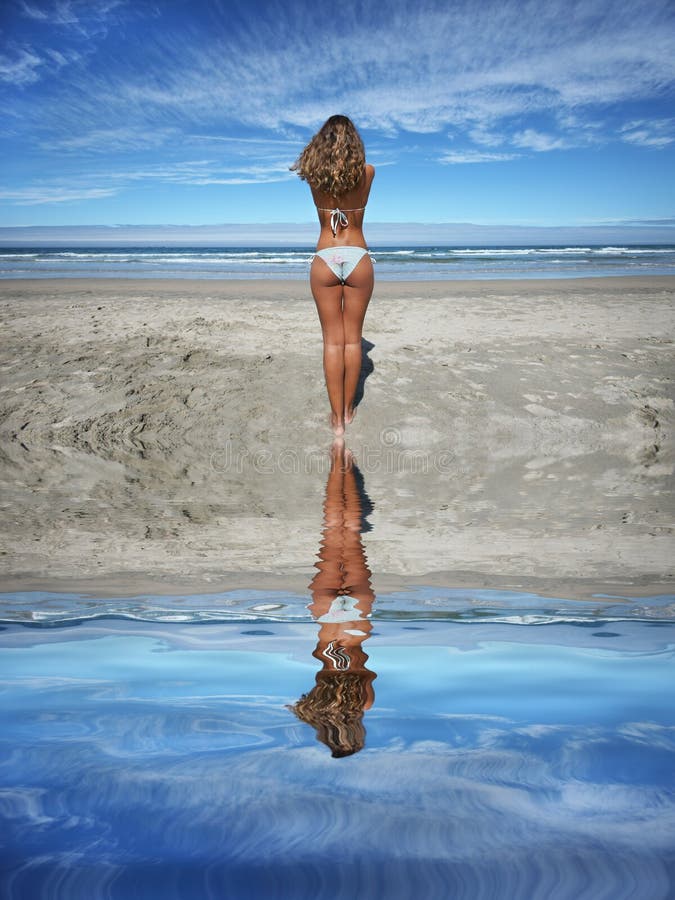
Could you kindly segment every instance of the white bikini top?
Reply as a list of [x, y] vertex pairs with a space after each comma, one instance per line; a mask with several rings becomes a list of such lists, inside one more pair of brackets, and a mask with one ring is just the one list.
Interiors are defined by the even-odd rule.
[[318, 210], [331, 212], [330, 223], [332, 232], [334, 237], [336, 236], [338, 227], [347, 227], [349, 223], [346, 214], [348, 212], [359, 211], [363, 211], [365, 207], [341, 210], [338, 206], [334, 209], [317, 207]]

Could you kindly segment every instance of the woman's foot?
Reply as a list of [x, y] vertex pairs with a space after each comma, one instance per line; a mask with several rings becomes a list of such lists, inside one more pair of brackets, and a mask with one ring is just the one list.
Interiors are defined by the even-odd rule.
[[336, 437], [344, 437], [344, 423], [342, 419], [340, 419], [336, 413], [331, 413], [330, 418], [330, 424], [333, 431]]
[[344, 421], [347, 426], [353, 421], [356, 411], [354, 407], [346, 408], [344, 412]]

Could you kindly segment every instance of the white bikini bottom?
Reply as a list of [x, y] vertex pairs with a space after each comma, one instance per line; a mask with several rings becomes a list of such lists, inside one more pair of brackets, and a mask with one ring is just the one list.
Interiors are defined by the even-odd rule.
[[317, 618], [317, 621], [321, 623], [332, 623], [336, 624], [345, 622], [354, 621], [365, 618], [363, 614], [357, 607], [360, 598], [347, 595], [340, 595], [333, 600], [330, 608], [327, 613]]
[[316, 251], [315, 256], [319, 257], [326, 263], [343, 285], [363, 256], [369, 253], [367, 249], [362, 247], [350, 245], [345, 245], [338, 247], [325, 248]]

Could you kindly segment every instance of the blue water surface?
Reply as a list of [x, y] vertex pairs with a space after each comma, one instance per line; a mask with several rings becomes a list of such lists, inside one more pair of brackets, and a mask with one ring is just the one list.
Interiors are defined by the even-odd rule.
[[[189, 246], [110, 245], [88, 246], [74, 244], [70, 246], [0, 246], [0, 278], [56, 278], [60, 277], [246, 279], [268, 278], [307, 280], [315, 246]], [[634, 245], [605, 245], [501, 246], [371, 246], [378, 280], [415, 280], [590, 277], [637, 275], [675, 275], [675, 245]]]
[[427, 620], [420, 618], [376, 619], [364, 647], [374, 679], [374, 704], [364, 712], [365, 745], [352, 755], [336, 759], [315, 728], [296, 717], [291, 707], [315, 685], [317, 625], [310, 621], [160, 621], [102, 617], [49, 624], [6, 622], [0, 633], [2, 704], [0, 739], [1, 898], [140, 898], [346, 898], [570, 898], [669, 898], [675, 884], [675, 716], [671, 694], [675, 623], [661, 619], [547, 617], [537, 621]]

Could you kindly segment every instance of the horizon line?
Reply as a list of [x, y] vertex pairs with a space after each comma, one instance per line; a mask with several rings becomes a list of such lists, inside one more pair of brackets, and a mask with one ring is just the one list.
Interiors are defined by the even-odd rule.
[[[365, 231], [369, 245], [424, 246], [434, 245], [457, 246], [482, 246], [629, 245], [675, 245], [675, 219], [622, 223], [596, 223], [588, 225], [485, 225], [470, 223], [369, 223]], [[225, 223], [214, 225], [40, 225], [0, 226], [0, 244], [3, 248], [44, 247], [60, 245], [82, 246], [129, 245], [151, 246], [159, 244], [200, 246], [222, 243], [232, 246], [287, 247], [316, 245], [317, 222], [309, 223]]]
[[[605, 220], [573, 223], [563, 222], [552, 224], [548, 223], [496, 222], [486, 223], [466, 221], [431, 221], [419, 220], [397, 221], [371, 220], [366, 227], [413, 227], [446, 228], [456, 227], [484, 229], [501, 228], [525, 229], [610, 228], [636, 228], [661, 227], [675, 230], [675, 216], [662, 218], [619, 220]], [[10, 224], [0, 225], [0, 231], [11, 230], [43, 229], [47, 230], [60, 229], [153, 229], [258, 228], [277, 228], [281, 226], [300, 227], [315, 227], [317, 223], [313, 220], [293, 221], [194, 223], [124, 223], [52, 224]]]

